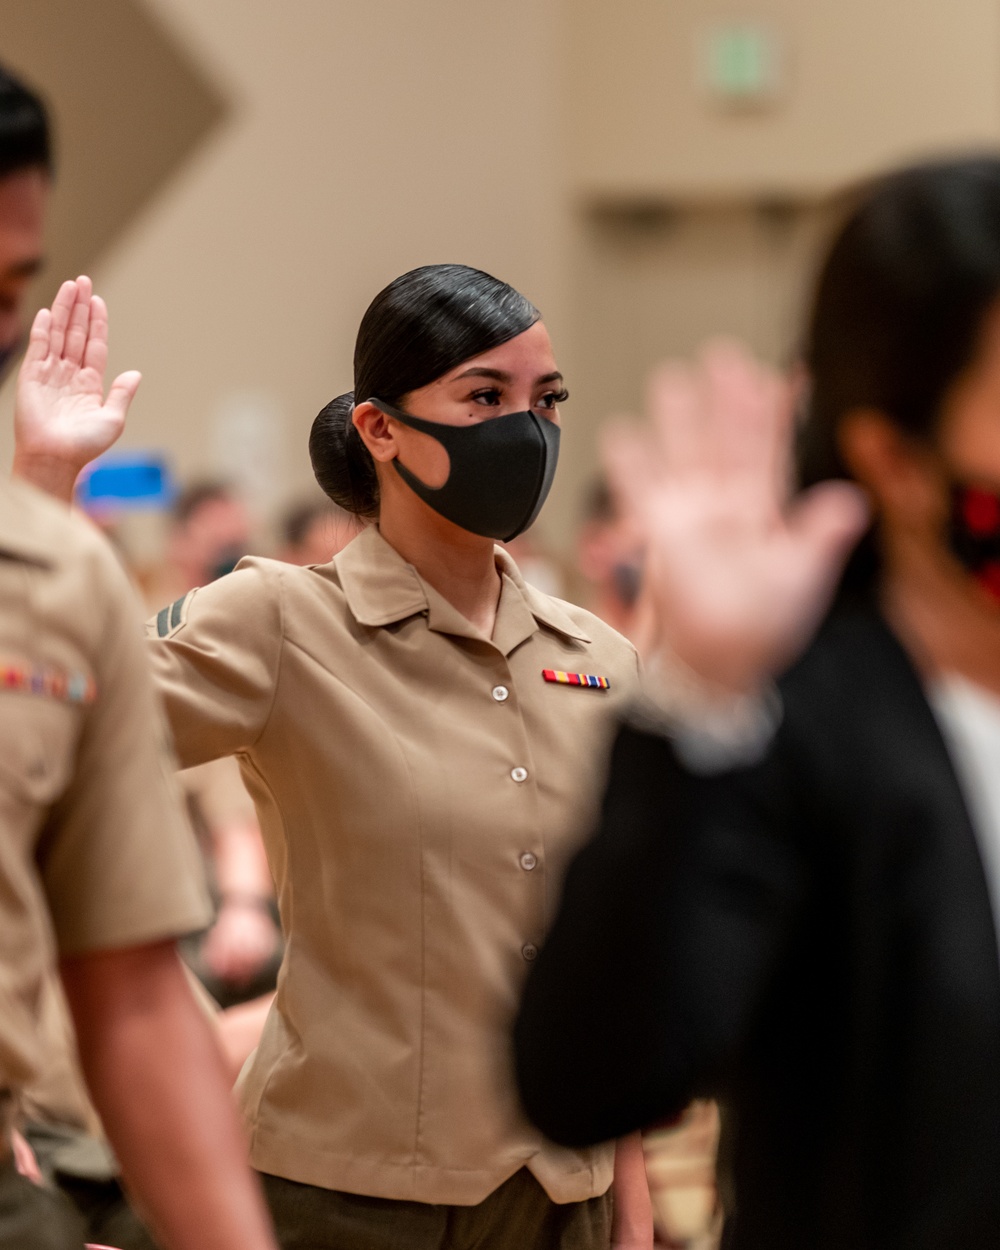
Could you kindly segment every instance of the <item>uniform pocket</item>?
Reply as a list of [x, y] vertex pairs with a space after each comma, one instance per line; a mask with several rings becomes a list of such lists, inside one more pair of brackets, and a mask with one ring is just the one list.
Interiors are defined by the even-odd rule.
[[9, 811], [13, 808], [49, 808], [65, 790], [71, 776], [76, 747], [81, 725], [81, 709], [53, 697], [18, 691], [0, 691], [0, 806]]

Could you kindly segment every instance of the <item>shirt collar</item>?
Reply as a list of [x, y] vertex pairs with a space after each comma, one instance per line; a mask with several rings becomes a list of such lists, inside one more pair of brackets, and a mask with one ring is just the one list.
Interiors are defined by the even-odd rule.
[[502, 575], [512, 584], [536, 621], [572, 640], [588, 643], [592, 641], [589, 635], [579, 627], [559, 601], [547, 595], [525, 582], [514, 560], [504, 548], [497, 546], [495, 550], [497, 565]]
[[334, 561], [349, 608], [357, 621], [364, 626], [379, 627], [391, 624], [428, 610], [428, 602], [423, 583], [414, 569], [383, 538], [374, 524], [364, 530], [335, 556]]
[[[482, 635], [463, 615], [420, 576], [381, 535], [376, 525], [369, 526], [333, 559], [350, 611], [361, 625], [380, 628], [418, 614], [427, 615], [428, 628], [443, 633], [484, 641]], [[559, 603], [525, 583], [514, 561], [502, 547], [495, 548], [496, 560], [503, 582], [493, 642], [506, 655], [543, 625], [569, 638], [583, 642], [591, 641]]]

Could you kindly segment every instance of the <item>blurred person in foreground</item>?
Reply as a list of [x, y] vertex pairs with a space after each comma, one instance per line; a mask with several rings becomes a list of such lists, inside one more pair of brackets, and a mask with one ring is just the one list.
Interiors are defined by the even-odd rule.
[[[0, 1246], [7, 1250], [82, 1250], [82, 1231], [73, 1210], [55, 1191], [20, 1176], [16, 1162], [31, 1171], [34, 1160], [14, 1138], [22, 1091], [45, 1078], [45, 998], [58, 962], [88, 1083], [132, 1187], [171, 1250], [273, 1248], [260, 1198], [245, 1163], [245, 1151], [214, 1038], [191, 995], [175, 950], [175, 938], [204, 923], [206, 902], [193, 845], [169, 777], [167, 752], [126, 579], [106, 545], [89, 526], [22, 483], [0, 482], [0, 738]], [[19, 347], [26, 282], [39, 266], [51, 167], [49, 129], [44, 107], [22, 84], [0, 69], [0, 356], [5, 362]], [[132, 396], [139, 375], [117, 378], [103, 410], [109, 418]], [[103, 372], [107, 340], [96, 333], [88, 363]], [[70, 355], [84, 343], [71, 337]]]
[[[696, 1102], [671, 1123], [643, 1136], [643, 1146], [659, 1241], [665, 1247], [712, 1244], [716, 1222], [715, 1146], [718, 1133], [717, 1110], [712, 1102]], [[585, 493], [576, 538], [576, 565], [589, 590], [584, 605], [642, 648], [652, 623], [648, 603], [642, 595], [643, 540], [627, 504], [616, 497], [605, 474], [592, 481]]]
[[[1000, 546], [1000, 159], [931, 164], [888, 177], [867, 192], [833, 244], [818, 283], [806, 350], [811, 392], [799, 477], [811, 489], [789, 504], [784, 489], [791, 403], [783, 383], [731, 349], [711, 352], [697, 371], [674, 367], [661, 375], [657, 435], [620, 441], [612, 457], [616, 479], [632, 493], [649, 541], [647, 576], [662, 633], [652, 664], [687, 668], [692, 693], [686, 706], [649, 688], [650, 705], [618, 734], [598, 835], [570, 868], [560, 914], [527, 988], [516, 1038], [521, 1086], [529, 1114], [553, 1139], [578, 1146], [669, 1117], [695, 1093], [716, 1095], [723, 1105], [724, 1245], [742, 1250], [947, 1250], [1000, 1243]], [[814, 639], [863, 508], [846, 478], [864, 487], [874, 518]]]

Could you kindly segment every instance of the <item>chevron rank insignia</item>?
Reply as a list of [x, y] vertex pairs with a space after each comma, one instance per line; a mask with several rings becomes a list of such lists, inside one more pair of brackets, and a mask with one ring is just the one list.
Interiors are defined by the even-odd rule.
[[147, 627], [147, 632], [150, 636], [154, 636], [154, 628], [156, 637], [163, 639], [172, 637], [186, 621], [189, 605], [195, 591], [193, 590], [178, 599], [172, 604], [161, 609]]
[[544, 681], [551, 683], [605, 690], [610, 689], [610, 682], [608, 678], [602, 676], [577, 673], [572, 673], [547, 669], [542, 672]]

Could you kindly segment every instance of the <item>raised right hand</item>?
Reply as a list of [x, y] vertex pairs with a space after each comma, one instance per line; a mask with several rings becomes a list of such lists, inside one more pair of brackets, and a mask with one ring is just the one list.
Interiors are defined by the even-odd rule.
[[81, 468], [112, 446], [124, 428], [127, 411], [142, 376], [133, 370], [117, 376], [104, 399], [104, 378], [107, 364], [108, 322], [105, 302], [93, 293], [89, 277], [63, 283], [50, 309], [43, 309], [36, 315], [18, 380], [15, 411], [15, 474], [68, 501]]
[[788, 502], [793, 405], [790, 385], [735, 344], [721, 342], [705, 350], [696, 366], [668, 364], [655, 375], [651, 391], [651, 428], [612, 427], [605, 438], [604, 459], [611, 486], [622, 507], [631, 513], [646, 542], [645, 594], [655, 620], [655, 633], [667, 658], [675, 657], [720, 693], [747, 694], [788, 665], [805, 646], [827, 606], [848, 552], [868, 522], [868, 510], [861, 490], [846, 482], [827, 482]]

